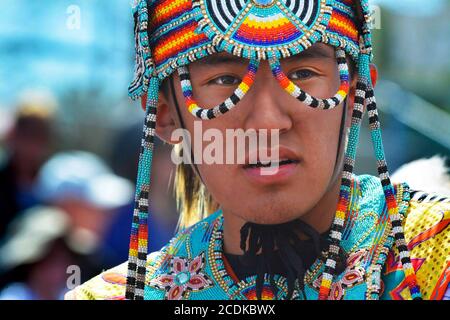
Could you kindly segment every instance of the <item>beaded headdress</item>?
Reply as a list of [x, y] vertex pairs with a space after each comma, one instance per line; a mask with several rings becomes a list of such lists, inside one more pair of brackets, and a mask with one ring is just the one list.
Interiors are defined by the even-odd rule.
[[[132, 99], [142, 97], [146, 105], [146, 113], [139, 164], [130, 245], [126, 293], [126, 299], [144, 299], [147, 254], [148, 226], [148, 201], [159, 89], [162, 81], [175, 72], [179, 74], [186, 106], [194, 117], [206, 120], [220, 116], [235, 107], [251, 87], [260, 61], [267, 60], [276, 79], [287, 92], [309, 107], [321, 109], [332, 109], [343, 102], [349, 92], [349, 74], [346, 57], [350, 57], [358, 67], [357, 84], [348, 144], [346, 150], [338, 204], [330, 235], [331, 241], [319, 293], [319, 299], [328, 299], [340, 248], [340, 244], [349, 198], [351, 179], [354, 168], [361, 122], [365, 106], [368, 112], [371, 134], [380, 179], [382, 184], [396, 244], [412, 297], [417, 298], [421, 297], [405, 240], [398, 207], [389, 175], [382, 142], [380, 125], [370, 72], [370, 63], [372, 59], [369, 4], [367, 0], [136, 0], [134, 6], [136, 58], [135, 78], [128, 89]], [[188, 65], [192, 62], [217, 52], [226, 52], [249, 60], [247, 73], [233, 94], [222, 103], [212, 108], [205, 109], [196, 102], [190, 80]], [[337, 93], [328, 99], [318, 99], [308, 94], [287, 78], [280, 66], [280, 60], [300, 53], [320, 42], [335, 47], [341, 83]], [[381, 287], [373, 285], [370, 293], [378, 295]]]

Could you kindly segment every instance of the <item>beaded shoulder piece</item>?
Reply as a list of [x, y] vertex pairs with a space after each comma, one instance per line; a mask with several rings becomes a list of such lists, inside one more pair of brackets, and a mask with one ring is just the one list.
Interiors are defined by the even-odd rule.
[[[450, 299], [450, 198], [418, 191], [410, 191], [411, 197], [404, 221], [405, 237], [408, 247], [411, 251], [411, 261], [416, 272], [418, 280], [424, 299], [435, 300]], [[401, 257], [395, 248], [389, 253], [383, 273], [384, 283], [384, 290], [383, 299], [405, 300], [411, 298], [401, 267]]]

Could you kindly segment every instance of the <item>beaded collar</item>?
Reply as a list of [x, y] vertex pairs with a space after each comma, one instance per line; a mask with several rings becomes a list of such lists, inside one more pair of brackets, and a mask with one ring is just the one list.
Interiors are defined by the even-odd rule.
[[[210, 259], [211, 268], [214, 278], [224, 291], [229, 294], [229, 299], [233, 300], [239, 298], [256, 299], [256, 292], [254, 289], [256, 281], [256, 276], [251, 276], [239, 281], [234, 277], [232, 271], [223, 258], [223, 215], [222, 214], [215, 220], [210, 243], [208, 249], [208, 255]], [[323, 270], [324, 258], [328, 257], [328, 252], [322, 252], [323, 257], [318, 257], [312, 265], [307, 271], [305, 275], [305, 284], [309, 286], [313, 286], [313, 281], [317, 278], [321, 270]], [[358, 181], [352, 178], [351, 191], [351, 204], [347, 213], [350, 218], [357, 215], [358, 206], [360, 194], [360, 189]], [[276, 299], [281, 300], [287, 295], [287, 285], [286, 278], [279, 275], [275, 275], [274, 280], [279, 289]], [[267, 275], [265, 275], [265, 281], [263, 293], [263, 299], [274, 299]], [[301, 294], [296, 290], [294, 292], [293, 299], [298, 299]], [[347, 223], [347, 228], [352, 224]], [[351, 219], [346, 221], [352, 221]]]
[[[223, 259], [223, 215], [221, 209], [211, 216], [181, 233], [166, 247], [162, 250], [160, 256], [151, 264], [152, 274], [147, 277], [146, 299], [230, 299], [239, 300], [256, 299], [255, 276], [238, 281]], [[387, 218], [388, 212], [379, 180], [369, 175], [352, 178], [350, 204], [347, 212], [342, 241], [342, 250], [347, 254], [346, 269], [334, 278], [329, 299], [379, 299], [381, 270], [393, 242], [390, 225]], [[308, 270], [305, 276], [305, 292], [308, 300], [317, 300], [325, 262], [329, 252], [323, 252], [323, 257], [319, 257]], [[287, 283], [285, 278], [279, 275], [273, 277], [279, 289], [277, 297], [273, 295], [268, 278], [266, 274], [262, 299], [284, 299], [287, 294]], [[409, 194], [403, 185], [397, 185], [396, 190], [401, 213], [406, 210], [409, 199]], [[182, 282], [189, 283], [190, 279], [195, 279], [199, 286], [183, 286]], [[299, 291], [294, 291], [293, 299], [305, 299]], [[177, 282], [179, 286], [178, 290], [173, 289]], [[179, 295], [169, 295], [175, 291]]]

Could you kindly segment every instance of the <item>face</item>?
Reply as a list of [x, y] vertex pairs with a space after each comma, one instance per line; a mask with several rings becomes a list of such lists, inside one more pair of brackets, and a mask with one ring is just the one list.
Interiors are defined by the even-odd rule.
[[[241, 101], [231, 111], [212, 120], [203, 121], [196, 118], [190, 114], [185, 105], [178, 75], [174, 74], [175, 93], [186, 128], [194, 138], [194, 122], [201, 121], [204, 133], [207, 129], [217, 129], [226, 138], [226, 129], [261, 130], [278, 130], [279, 142], [278, 153], [281, 161], [277, 173], [273, 175], [263, 176], [260, 169], [243, 164], [198, 164], [199, 171], [208, 190], [226, 214], [235, 216], [245, 221], [267, 224], [283, 223], [300, 217], [313, 209], [330, 189], [336, 179], [335, 170], [341, 121], [344, 108], [343, 104], [332, 110], [321, 110], [310, 108], [287, 93], [280, 85], [272, 73], [268, 61], [262, 61], [256, 75], [253, 85]], [[202, 108], [211, 108], [222, 102], [230, 96], [240, 83], [247, 71], [248, 60], [238, 58], [226, 53], [220, 53], [195, 62], [189, 66], [194, 97]], [[282, 70], [292, 82], [316, 98], [329, 98], [335, 95], [340, 85], [339, 73], [334, 48], [324, 44], [317, 44], [300, 54], [281, 61]], [[180, 126], [172, 97], [161, 96], [157, 120], [157, 134], [166, 141], [174, 142], [170, 136], [170, 131]], [[223, 151], [225, 155], [230, 141], [224, 138]], [[202, 142], [203, 149], [212, 142]], [[238, 145], [233, 146], [236, 155]], [[194, 140], [192, 148], [196, 148]], [[246, 149], [245, 156], [250, 152]]]
[[51, 123], [47, 120], [36, 118], [30, 118], [23, 120], [21, 124], [15, 128], [9, 137], [9, 144], [13, 154], [14, 154], [14, 159], [34, 171], [38, 170], [49, 153], [51, 148]]

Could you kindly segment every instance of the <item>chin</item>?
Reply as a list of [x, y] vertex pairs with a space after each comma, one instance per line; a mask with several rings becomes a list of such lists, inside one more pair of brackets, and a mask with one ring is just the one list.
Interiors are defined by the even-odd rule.
[[258, 205], [251, 209], [240, 213], [242, 219], [246, 221], [258, 224], [280, 224], [292, 221], [302, 217], [308, 210], [302, 206], [290, 205], [273, 203], [269, 205]]

